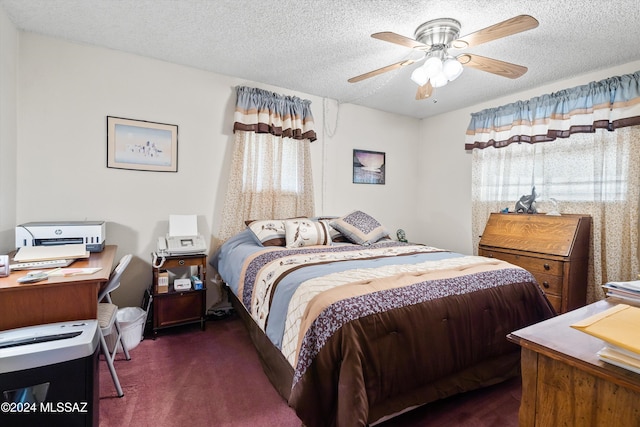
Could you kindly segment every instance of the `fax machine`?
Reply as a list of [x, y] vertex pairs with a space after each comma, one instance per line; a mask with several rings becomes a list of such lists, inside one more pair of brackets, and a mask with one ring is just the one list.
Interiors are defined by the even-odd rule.
[[73, 244], [86, 243], [86, 250], [90, 252], [100, 252], [104, 249], [106, 229], [104, 221], [67, 221], [63, 222], [30, 222], [16, 226], [16, 248], [27, 246], [39, 246], [52, 245]]

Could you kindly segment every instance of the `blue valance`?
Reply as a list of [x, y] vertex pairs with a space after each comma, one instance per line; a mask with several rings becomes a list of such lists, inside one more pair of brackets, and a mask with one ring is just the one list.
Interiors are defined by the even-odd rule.
[[258, 133], [270, 133], [274, 135], [299, 139], [308, 139], [313, 142], [317, 139], [314, 127], [314, 122], [310, 107], [311, 101], [292, 96], [282, 95], [261, 89], [242, 86], [236, 87], [237, 97], [236, 107], [234, 115], [234, 130], [251, 131]]
[[599, 128], [611, 130], [622, 127], [640, 124], [640, 72], [618, 76], [522, 101], [473, 113], [466, 134], [465, 149], [493, 147], [503, 147], [515, 142], [533, 143], [551, 141], [559, 137], [569, 137], [572, 133], [585, 132], [593, 132]]

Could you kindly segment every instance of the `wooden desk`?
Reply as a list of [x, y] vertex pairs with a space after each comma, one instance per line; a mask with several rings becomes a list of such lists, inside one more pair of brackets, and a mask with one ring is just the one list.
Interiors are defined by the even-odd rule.
[[522, 346], [522, 398], [519, 413], [519, 423], [520, 427], [535, 426], [640, 426], [640, 375], [600, 361], [596, 354], [605, 345], [603, 341], [570, 327], [573, 323], [614, 306], [613, 302], [603, 300], [509, 334], [508, 339]]
[[93, 274], [63, 277], [53, 277], [43, 281], [29, 284], [19, 284], [16, 279], [25, 275], [28, 271], [14, 271], [8, 277], [0, 278], [0, 330], [57, 322], [75, 320], [93, 319], [97, 318], [97, 300], [100, 287], [107, 282], [112, 269], [117, 246], [108, 244], [103, 251], [98, 253], [92, 253], [88, 259], [77, 260], [69, 268], [101, 267], [99, 271]]
[[548, 299], [558, 313], [563, 313], [585, 305], [586, 301], [591, 216], [564, 214], [560, 216], [552, 216], [541, 214], [511, 214], [491, 213], [479, 243], [479, 255], [501, 259], [524, 268], [532, 273], [544, 291]]

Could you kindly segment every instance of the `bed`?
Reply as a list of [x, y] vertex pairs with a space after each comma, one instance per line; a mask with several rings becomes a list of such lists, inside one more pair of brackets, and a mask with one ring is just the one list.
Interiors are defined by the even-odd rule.
[[414, 407], [459, 393], [495, 384], [519, 374], [519, 348], [506, 340], [507, 333], [553, 316], [555, 312], [528, 271], [500, 260], [460, 254], [428, 246], [394, 241], [377, 221], [360, 210], [338, 218], [254, 221], [243, 231], [225, 242], [209, 260], [229, 290], [230, 299], [245, 322], [264, 369], [271, 382], [307, 427], [372, 425]]

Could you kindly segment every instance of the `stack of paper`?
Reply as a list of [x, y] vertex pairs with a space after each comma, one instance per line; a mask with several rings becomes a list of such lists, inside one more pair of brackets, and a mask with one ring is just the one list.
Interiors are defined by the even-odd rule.
[[18, 252], [14, 255], [14, 262], [26, 262], [61, 259], [69, 259], [88, 258], [90, 254], [86, 249], [86, 244], [65, 244], [63, 245], [41, 246], [27, 246], [19, 248]]
[[599, 359], [609, 363], [632, 371], [640, 374], [640, 355], [612, 346], [606, 346], [597, 353]]
[[640, 279], [635, 281], [621, 282], [609, 282], [603, 285], [606, 295], [610, 297], [615, 297], [629, 302], [630, 303], [640, 304]]
[[640, 373], [640, 308], [623, 304], [619, 304], [611, 308], [581, 321], [570, 326], [574, 328], [603, 340], [607, 345], [597, 354], [600, 360]]

